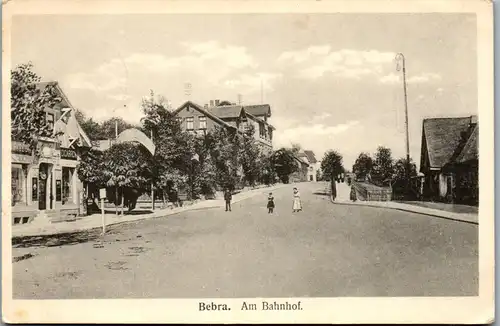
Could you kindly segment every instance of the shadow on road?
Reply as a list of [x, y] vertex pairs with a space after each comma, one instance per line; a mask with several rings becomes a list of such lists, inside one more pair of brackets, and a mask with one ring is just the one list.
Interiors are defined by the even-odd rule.
[[74, 232], [63, 233], [61, 234], [29, 236], [27, 237], [16, 237], [12, 239], [12, 248], [44, 247], [51, 247], [67, 245], [71, 245], [83, 243], [95, 240], [99, 238], [101, 233], [101, 228], [96, 228], [96, 229]]

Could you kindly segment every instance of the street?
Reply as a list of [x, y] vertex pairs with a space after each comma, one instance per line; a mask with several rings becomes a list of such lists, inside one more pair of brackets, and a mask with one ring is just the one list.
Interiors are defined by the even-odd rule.
[[386, 209], [332, 204], [327, 197], [314, 193], [324, 188], [323, 183], [301, 183], [296, 185], [301, 193], [304, 211], [292, 214], [292, 184], [273, 191], [276, 206], [274, 215], [267, 214], [267, 193], [264, 189], [259, 195], [234, 204], [232, 212], [216, 209], [186, 212], [175, 215], [116, 226], [102, 239], [61, 246], [24, 248], [34, 254], [32, 258], [13, 263], [13, 290], [15, 299], [160, 298], [232, 297], [312, 297], [373, 296], [451, 296], [478, 295], [478, 226], [429, 216]]

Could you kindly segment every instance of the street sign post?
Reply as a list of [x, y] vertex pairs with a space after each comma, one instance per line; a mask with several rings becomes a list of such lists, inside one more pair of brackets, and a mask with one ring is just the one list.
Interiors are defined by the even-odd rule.
[[102, 234], [104, 235], [106, 231], [105, 210], [104, 212], [104, 199], [106, 196], [106, 190], [105, 188], [101, 188], [99, 192], [100, 199], [101, 203], [101, 207], [102, 223]]

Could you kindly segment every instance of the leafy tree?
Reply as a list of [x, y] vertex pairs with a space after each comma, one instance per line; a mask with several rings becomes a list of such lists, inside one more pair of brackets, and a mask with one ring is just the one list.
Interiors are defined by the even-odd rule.
[[116, 129], [119, 134], [125, 130], [132, 128], [136, 128], [139, 127], [125, 121], [122, 117], [113, 117], [100, 123], [101, 132], [99, 136], [103, 139], [112, 139], [116, 137]]
[[296, 154], [300, 153], [301, 149], [302, 149], [301, 145], [297, 143], [293, 143], [291, 149], [291, 153], [292, 151], [294, 155], [298, 155]]
[[103, 173], [105, 163], [104, 159], [104, 155], [101, 151], [93, 149], [89, 149], [88, 151], [82, 153], [79, 163], [77, 167], [77, 174], [79, 179], [85, 184], [96, 184], [97, 186], [101, 186], [105, 184], [105, 179]]
[[255, 142], [254, 137], [255, 129], [253, 125], [250, 125], [248, 129], [245, 132], [244, 137], [242, 137], [241, 144], [242, 145], [240, 150], [241, 162], [243, 170], [244, 178], [249, 185], [254, 186], [259, 176], [261, 170], [260, 161], [260, 150]]
[[235, 189], [241, 180], [240, 169], [240, 139], [235, 131], [216, 126], [209, 134], [211, 151], [211, 155], [216, 171], [216, 182], [219, 187], [224, 188]]
[[170, 107], [164, 98], [160, 96], [156, 97], [152, 90], [149, 97], [143, 100], [141, 107], [145, 117], [141, 120], [144, 132], [148, 135], [152, 134], [154, 143], [156, 147], [153, 162], [155, 172], [153, 178], [153, 182], [156, 189], [166, 190], [168, 193], [174, 185], [178, 188], [184, 189], [190, 185], [190, 181], [193, 174], [193, 159], [195, 152], [195, 140], [193, 135], [183, 131], [180, 124], [177, 120], [175, 115], [170, 111]]
[[352, 168], [354, 174], [355, 174], [357, 179], [364, 179], [368, 177], [369, 177], [373, 167], [373, 161], [369, 154], [365, 153], [361, 153], [356, 160]]
[[324, 180], [332, 180], [340, 174], [344, 172], [343, 163], [343, 159], [342, 155], [337, 152], [338, 151], [330, 150], [325, 153], [325, 154], [321, 162], [321, 169]]
[[75, 116], [78, 122], [81, 127], [91, 140], [97, 140], [106, 139], [100, 124], [98, 122], [94, 121], [92, 117], [88, 118], [84, 112], [80, 110], [76, 109], [78, 110], [75, 110]]
[[372, 177], [375, 182], [380, 184], [386, 180], [392, 178], [394, 172], [392, 155], [390, 149], [385, 147], [379, 146], [375, 155], [375, 159], [373, 165]]
[[53, 131], [50, 125], [47, 125], [45, 109], [54, 107], [62, 101], [57, 92], [54, 84], [47, 84], [45, 88], [41, 89], [39, 83], [41, 79], [37, 74], [32, 71], [33, 65], [30, 61], [29, 63], [20, 65], [11, 71], [11, 134], [12, 140], [20, 141], [30, 145], [31, 150], [35, 150], [37, 141], [40, 137], [51, 137]]
[[283, 183], [289, 183], [289, 178], [291, 174], [298, 171], [298, 167], [293, 157], [294, 153], [290, 149], [282, 148], [273, 153], [272, 162], [275, 171], [278, 177]]
[[222, 106], [231, 105], [233, 104], [229, 101], [225, 100], [220, 102], [219, 102], [218, 106]]
[[132, 142], [117, 143], [103, 153], [104, 159], [103, 179], [107, 187], [112, 187], [119, 190], [118, 194], [115, 198], [119, 200], [114, 204], [119, 204], [121, 196], [129, 190], [136, 190], [139, 194], [145, 191], [150, 186], [152, 175], [152, 165], [150, 153], [141, 145], [136, 144]]
[[268, 155], [265, 154], [261, 152], [260, 154], [259, 161], [259, 167], [260, 171], [259, 176], [259, 182], [264, 183], [262, 184], [270, 185], [274, 184], [276, 179], [277, 179], [277, 175], [276, 173], [272, 154]]
[[407, 174], [408, 168], [410, 165], [410, 177], [414, 177], [417, 176], [417, 170], [416, 165], [412, 159], [410, 157], [410, 163], [408, 166], [407, 159], [405, 158], [401, 158], [397, 160], [396, 160], [393, 165], [393, 170], [392, 179], [395, 181], [403, 181], [407, 180]]

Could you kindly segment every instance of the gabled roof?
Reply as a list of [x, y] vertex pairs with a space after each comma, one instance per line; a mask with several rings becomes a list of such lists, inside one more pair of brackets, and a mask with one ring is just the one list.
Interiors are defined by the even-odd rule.
[[480, 126], [476, 125], [473, 130], [464, 147], [460, 153], [454, 161], [457, 163], [463, 163], [465, 162], [474, 160], [478, 158], [478, 141], [479, 127]]
[[36, 88], [40, 90], [42, 93], [47, 87], [48, 86], [53, 86], [59, 94], [61, 96], [61, 100], [63, 100], [57, 105], [62, 108], [67, 107], [73, 108], [73, 107], [69, 100], [64, 93], [60, 87], [57, 81], [46, 81], [44, 82], [40, 82], [36, 83]]
[[188, 101], [183, 104], [177, 109], [173, 111], [174, 116], [175, 115], [177, 114], [185, 108], [189, 106], [195, 109], [209, 117], [213, 120], [226, 127], [229, 128], [235, 129], [235, 128], [221, 119], [217, 116], [207, 110], [206, 110], [201, 106], [191, 101]]
[[276, 128], [267, 122], [245, 111], [245, 115], [256, 121], [261, 122], [265, 124], [273, 130], [276, 130]]
[[313, 163], [317, 163], [317, 160], [316, 160], [314, 152], [310, 150], [304, 150], [304, 153], [307, 157], [309, 162], [315, 164]]
[[270, 117], [271, 116], [271, 112], [270, 105], [268, 104], [259, 104], [257, 105], [245, 105], [244, 107], [245, 111], [257, 117], [264, 116]]
[[432, 168], [441, 168], [450, 161], [457, 147], [460, 143], [462, 133], [468, 130], [471, 119], [470, 117], [460, 117], [458, 118], [432, 118], [423, 120], [423, 131], [426, 143], [430, 165]]
[[242, 106], [237, 105], [233, 105], [229, 106], [230, 105], [226, 106], [217, 106], [209, 107], [208, 110], [210, 112], [218, 117], [222, 119], [227, 118], [238, 118], [241, 114], [243, 109]]

